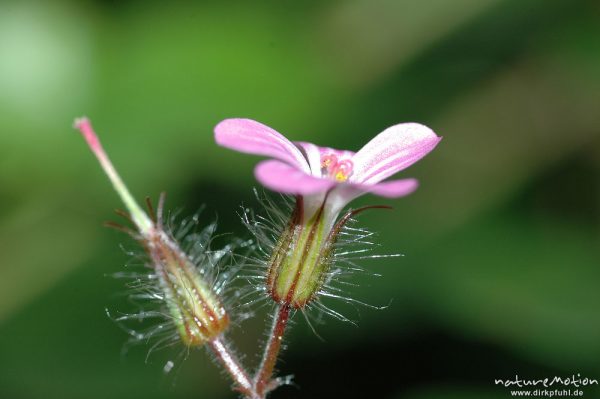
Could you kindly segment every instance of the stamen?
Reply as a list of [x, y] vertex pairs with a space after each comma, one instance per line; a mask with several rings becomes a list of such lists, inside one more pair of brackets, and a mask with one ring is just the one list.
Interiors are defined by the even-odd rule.
[[352, 173], [353, 169], [353, 164], [351, 160], [347, 159], [342, 160], [338, 160], [337, 155], [333, 154], [326, 154], [321, 157], [321, 161], [322, 175], [329, 177], [339, 182], [346, 182]]
[[352, 161], [346, 159], [339, 162], [338, 163], [336, 167], [335, 176], [336, 181], [343, 182], [347, 180], [351, 174], [353, 169], [353, 165]]
[[336, 155], [334, 154], [329, 154], [327, 155], [323, 155], [321, 158], [321, 168], [330, 171], [330, 168], [334, 167], [337, 164], [338, 160]]
[[335, 180], [339, 182], [345, 182], [348, 178], [348, 176], [344, 175], [344, 173], [340, 171], [337, 171], [335, 175]]

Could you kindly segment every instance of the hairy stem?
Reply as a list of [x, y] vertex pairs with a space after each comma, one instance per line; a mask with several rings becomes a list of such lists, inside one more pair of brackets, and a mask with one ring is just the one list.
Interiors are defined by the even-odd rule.
[[272, 379], [273, 373], [281, 347], [282, 341], [290, 314], [291, 307], [287, 304], [282, 304], [277, 307], [270, 335], [264, 350], [263, 357], [259, 368], [255, 375], [254, 384], [254, 389], [260, 398], [264, 398], [268, 392], [276, 387]]
[[261, 399], [262, 397], [255, 390], [254, 385], [248, 374], [228, 347], [223, 341], [221, 335], [207, 343], [208, 346], [236, 384], [236, 389], [244, 395], [248, 399]]

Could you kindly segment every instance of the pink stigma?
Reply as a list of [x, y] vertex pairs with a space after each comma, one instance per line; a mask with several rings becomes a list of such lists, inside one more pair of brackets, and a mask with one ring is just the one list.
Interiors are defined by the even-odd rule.
[[90, 148], [93, 152], [97, 154], [103, 152], [100, 142], [91, 125], [91, 123], [87, 117], [83, 117], [75, 120], [74, 127], [79, 130], [84, 137]]

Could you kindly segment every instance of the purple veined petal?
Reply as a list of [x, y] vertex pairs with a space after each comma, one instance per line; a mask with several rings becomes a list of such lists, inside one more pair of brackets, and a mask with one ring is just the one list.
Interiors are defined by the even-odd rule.
[[327, 147], [320, 147], [314, 144], [306, 142], [293, 142], [302, 149], [310, 167], [313, 176], [321, 177], [322, 175], [321, 164], [323, 155], [335, 154], [340, 160], [350, 159], [354, 156], [354, 152], [345, 150], [340, 150]]
[[397, 198], [409, 195], [415, 191], [418, 187], [418, 180], [411, 178], [407, 179], [394, 180], [373, 184], [368, 184], [346, 183], [340, 184], [331, 191], [328, 198], [328, 202], [331, 206], [337, 212], [341, 211], [345, 206], [353, 200], [363, 195], [368, 193], [387, 198]]
[[398, 198], [412, 194], [417, 189], [419, 184], [417, 179], [410, 178], [408, 179], [392, 180], [369, 185], [359, 184], [361, 185], [354, 185], [365, 192], [388, 198]]
[[355, 154], [352, 160], [354, 164], [354, 172], [351, 180], [355, 183], [375, 184], [413, 164], [430, 152], [442, 140], [430, 129], [423, 125], [415, 123], [403, 123], [388, 128], [374, 138]]
[[267, 160], [259, 163], [255, 169], [255, 177], [261, 184], [270, 189], [277, 192], [289, 194], [308, 195], [324, 192], [336, 185], [336, 182], [328, 179], [324, 179], [312, 176], [299, 170], [293, 166], [277, 160]]
[[305, 172], [310, 173], [309, 165], [300, 150], [290, 141], [278, 132], [267, 126], [253, 120], [236, 118], [238, 119], [227, 119], [220, 122], [215, 128], [215, 139], [218, 144], [224, 147], [245, 153], [272, 157], [288, 163]]

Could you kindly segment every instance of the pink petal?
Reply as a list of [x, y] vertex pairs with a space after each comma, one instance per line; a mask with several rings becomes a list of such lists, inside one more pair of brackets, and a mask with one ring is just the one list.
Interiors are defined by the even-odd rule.
[[423, 125], [415, 123], [406, 123], [393, 126], [385, 130], [374, 138], [355, 154], [352, 160], [354, 164], [354, 173], [351, 180], [356, 183], [375, 184], [413, 164], [430, 152], [442, 140], [430, 129]]
[[255, 121], [248, 119], [226, 119], [219, 123], [215, 128], [215, 140], [220, 145], [240, 152], [271, 157], [284, 161], [307, 173], [310, 173], [310, 168], [301, 152], [295, 145], [282, 135], [269, 127]]
[[332, 200], [336, 197], [338, 206], [341, 208], [354, 199], [363, 195], [369, 193], [388, 198], [396, 198], [408, 195], [414, 192], [418, 186], [418, 180], [410, 178], [410, 179], [393, 180], [375, 184], [368, 184], [346, 183], [338, 185], [332, 192], [330, 196]]
[[280, 161], [274, 160], [267, 160], [259, 163], [255, 169], [255, 175], [258, 181], [266, 187], [274, 191], [283, 193], [305, 195], [313, 194], [326, 191], [336, 185], [335, 181], [327, 179], [323, 179], [315, 177], [303, 172], [292, 166]]
[[418, 180], [410, 178], [410, 179], [393, 180], [379, 183], [372, 185], [357, 185], [357, 187], [367, 192], [380, 196], [388, 198], [396, 198], [408, 195], [414, 192], [418, 187]]

